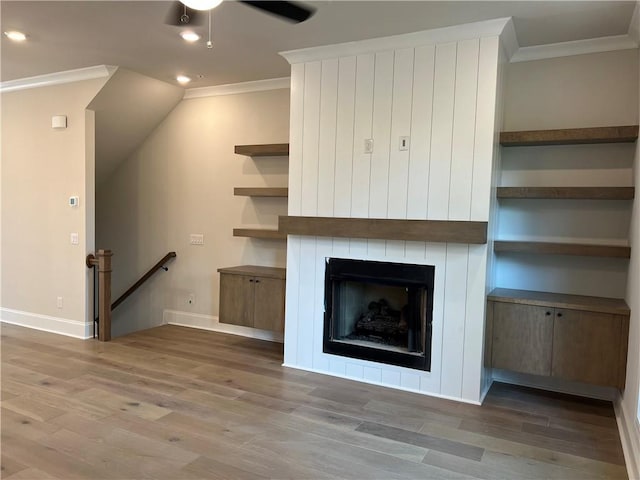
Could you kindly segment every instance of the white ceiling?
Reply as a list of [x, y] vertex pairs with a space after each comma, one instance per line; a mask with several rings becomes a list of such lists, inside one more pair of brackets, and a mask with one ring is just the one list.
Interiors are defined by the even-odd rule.
[[[508, 16], [512, 16], [520, 46], [530, 46], [607, 36], [627, 34], [636, 1], [513, 1], [444, 1], [346, 1], [336, 0], [305, 2], [318, 8], [316, 14], [305, 23], [294, 25], [230, 0], [214, 10], [214, 48], [208, 51], [203, 40], [196, 44], [186, 44], [178, 35], [180, 28], [166, 25], [164, 21], [171, 2], [145, 1], [1, 1], [0, 18], [2, 30], [16, 29], [29, 34], [28, 41], [20, 44], [12, 43], [2, 35], [0, 80], [4, 81], [102, 64], [121, 66], [157, 79], [175, 83], [175, 74], [184, 73], [195, 79], [188, 87], [198, 87], [289, 76], [289, 64], [276, 52], [301, 48], [410, 32]], [[205, 37], [207, 27], [197, 27], [196, 31]]]

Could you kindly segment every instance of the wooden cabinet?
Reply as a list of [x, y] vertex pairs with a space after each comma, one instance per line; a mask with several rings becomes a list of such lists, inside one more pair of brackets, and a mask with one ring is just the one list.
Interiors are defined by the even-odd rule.
[[495, 289], [489, 296], [488, 314], [489, 338], [486, 346], [490, 351], [490, 367], [537, 375], [549, 376], [591, 384], [624, 388], [626, 370], [629, 312], [624, 300], [504, 289]]
[[219, 318], [221, 323], [226, 323], [244, 326], [253, 327], [254, 305], [254, 290], [249, 281], [253, 282], [253, 277], [226, 273], [220, 273], [220, 299]]
[[220, 299], [219, 316], [220, 322], [266, 330], [284, 332], [285, 284], [285, 269], [281, 268], [253, 266], [241, 266], [220, 269]]
[[538, 375], [551, 375], [551, 363], [553, 324], [552, 309], [537, 306], [496, 302], [493, 306], [493, 336], [492, 367]]
[[[623, 330], [624, 316], [603, 313], [579, 311], [564, 309], [555, 309], [553, 336], [553, 353], [552, 376], [587, 383], [614, 386], [624, 386], [624, 378], [620, 378], [625, 372], [627, 339], [625, 334], [623, 339]], [[621, 365], [621, 357], [624, 352], [624, 359]]]
[[265, 277], [254, 277], [254, 302], [253, 327], [258, 329], [280, 331], [284, 332], [285, 298], [285, 280]]

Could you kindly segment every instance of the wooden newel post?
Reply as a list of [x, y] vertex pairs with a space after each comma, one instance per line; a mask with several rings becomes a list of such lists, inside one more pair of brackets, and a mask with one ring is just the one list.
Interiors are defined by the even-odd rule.
[[98, 266], [98, 272], [99, 293], [98, 298], [98, 316], [99, 320], [98, 337], [99, 341], [110, 341], [111, 337], [111, 274], [112, 270], [111, 265], [111, 256], [114, 254], [109, 250], [100, 249], [95, 256], [91, 255], [87, 256], [87, 266]]

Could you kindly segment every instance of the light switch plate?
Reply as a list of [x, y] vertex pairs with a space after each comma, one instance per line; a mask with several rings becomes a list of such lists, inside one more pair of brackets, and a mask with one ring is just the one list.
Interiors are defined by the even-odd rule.
[[79, 243], [79, 234], [77, 233], [71, 233], [70, 236], [70, 243], [73, 245], [78, 245]]
[[204, 235], [202, 234], [190, 234], [190, 244], [193, 245], [204, 245]]
[[370, 139], [364, 139], [364, 153], [366, 154], [373, 153], [374, 143], [373, 139], [368, 138]]

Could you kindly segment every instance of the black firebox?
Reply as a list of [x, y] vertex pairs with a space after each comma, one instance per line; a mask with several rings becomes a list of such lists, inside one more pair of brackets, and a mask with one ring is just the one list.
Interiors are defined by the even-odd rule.
[[328, 258], [326, 262], [325, 281], [325, 309], [323, 343], [323, 352], [338, 355], [417, 369], [430, 371], [434, 277], [435, 266], [332, 258]]

